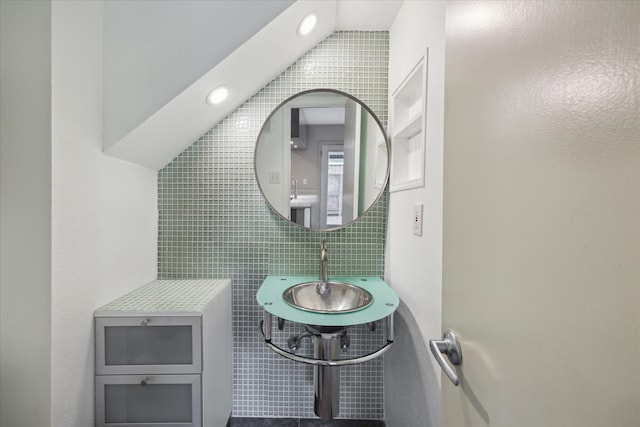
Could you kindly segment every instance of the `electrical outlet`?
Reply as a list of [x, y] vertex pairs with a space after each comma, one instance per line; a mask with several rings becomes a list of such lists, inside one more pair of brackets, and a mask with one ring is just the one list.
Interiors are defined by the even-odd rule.
[[269, 175], [269, 183], [272, 184], [280, 184], [280, 172], [270, 172]]
[[423, 204], [415, 204], [413, 207], [413, 234], [417, 236], [422, 236], [423, 218]]

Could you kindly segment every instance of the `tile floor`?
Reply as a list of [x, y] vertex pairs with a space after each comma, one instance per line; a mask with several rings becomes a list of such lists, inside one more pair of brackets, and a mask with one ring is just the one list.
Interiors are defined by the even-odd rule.
[[348, 420], [338, 419], [325, 421], [317, 419], [271, 418], [237, 418], [235, 417], [230, 419], [230, 427], [385, 427], [384, 421], [378, 420]]

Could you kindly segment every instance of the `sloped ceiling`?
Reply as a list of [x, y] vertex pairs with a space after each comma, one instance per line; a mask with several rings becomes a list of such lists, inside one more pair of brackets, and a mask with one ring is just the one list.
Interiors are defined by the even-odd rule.
[[[359, 0], [305, 0], [294, 2], [290, 0], [230, 0], [190, 1], [109, 0], [104, 3], [104, 152], [156, 170], [161, 168], [285, 69], [299, 57], [334, 31], [342, 29], [388, 29], [403, 1]], [[210, 90], [222, 84], [230, 88], [230, 96], [222, 105], [209, 106], [205, 100]], [[296, 31], [300, 20], [312, 10], [318, 15], [318, 24], [310, 35], [301, 38]]]

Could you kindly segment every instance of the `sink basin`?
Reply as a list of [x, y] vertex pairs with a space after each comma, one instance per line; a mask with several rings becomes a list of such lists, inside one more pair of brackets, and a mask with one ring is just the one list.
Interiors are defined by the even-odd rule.
[[288, 288], [282, 294], [284, 300], [290, 305], [299, 309], [317, 313], [347, 313], [360, 310], [370, 305], [373, 300], [371, 293], [364, 289], [354, 285], [341, 282], [331, 281], [326, 282], [318, 281], [312, 281], [295, 285]]
[[[318, 276], [267, 276], [256, 293], [256, 302], [265, 312], [286, 320], [300, 324], [333, 327], [341, 327], [366, 324], [380, 320], [394, 313], [399, 305], [398, 297], [391, 287], [378, 276], [329, 277], [328, 281], [354, 286], [355, 290], [361, 289], [368, 292], [371, 296], [371, 303], [350, 304], [353, 309], [349, 309], [344, 306], [338, 308], [329, 306], [327, 311], [319, 311], [313, 305], [296, 300], [295, 305], [293, 295], [286, 297], [287, 291], [302, 284], [315, 283], [307, 286], [307, 291], [316, 292], [315, 284], [322, 283]], [[320, 299], [320, 295], [315, 296], [312, 292], [312, 298]], [[322, 305], [318, 308], [322, 310]]]

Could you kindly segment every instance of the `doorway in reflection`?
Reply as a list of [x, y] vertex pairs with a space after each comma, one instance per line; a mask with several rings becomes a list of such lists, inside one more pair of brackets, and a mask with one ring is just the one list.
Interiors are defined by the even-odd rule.
[[343, 145], [323, 146], [322, 160], [323, 170], [321, 175], [323, 180], [323, 194], [321, 194], [321, 210], [323, 213], [323, 226], [337, 226], [342, 224], [342, 219], [343, 197], [344, 189], [343, 185], [344, 179], [344, 152]]

